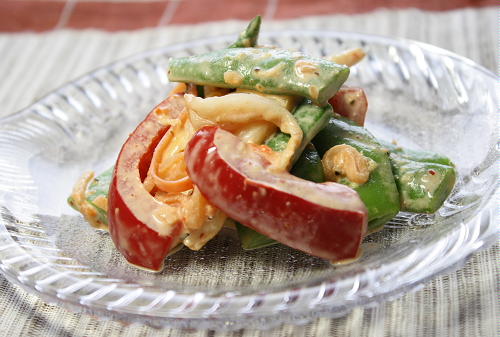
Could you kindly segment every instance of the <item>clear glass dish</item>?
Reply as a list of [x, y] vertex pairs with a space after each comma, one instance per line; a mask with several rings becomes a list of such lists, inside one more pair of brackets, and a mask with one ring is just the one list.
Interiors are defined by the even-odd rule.
[[446, 154], [456, 163], [459, 176], [456, 188], [437, 214], [423, 215], [401, 213], [380, 232], [370, 235], [363, 243], [363, 257], [352, 265], [338, 266], [283, 246], [275, 246], [255, 251], [242, 251], [233, 231], [226, 230], [199, 252], [184, 249], [167, 259], [163, 273], [153, 274], [129, 266], [115, 249], [107, 233], [92, 229], [65, 202], [74, 182], [83, 171], [101, 171], [113, 164], [120, 146], [134, 127], [171, 89], [166, 74], [169, 57], [200, 53], [226, 46], [234, 37], [222, 37], [175, 45], [134, 56], [97, 70], [53, 92], [26, 109], [0, 120], [0, 268], [9, 280], [48, 301], [68, 308], [118, 320], [140, 322], [158, 327], [210, 328], [214, 329], [269, 328], [285, 322], [300, 324], [319, 316], [339, 317], [354, 307], [391, 299], [413, 289], [437, 274], [461, 265], [469, 255], [494, 241], [497, 236], [497, 222], [494, 202], [498, 178], [497, 114], [498, 100], [495, 75], [466, 59], [435, 47], [416, 42], [353, 34], [311, 31], [288, 31], [262, 35], [262, 43], [303, 50], [317, 57], [335, 53], [348, 48], [362, 46], [369, 56], [353, 69], [347, 85], [365, 87], [370, 103], [367, 127], [380, 137], [389, 140], [396, 139], [402, 145]]

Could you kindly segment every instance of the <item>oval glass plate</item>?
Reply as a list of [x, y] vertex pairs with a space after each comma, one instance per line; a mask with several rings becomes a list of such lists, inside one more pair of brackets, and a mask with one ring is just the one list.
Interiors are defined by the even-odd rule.
[[438, 48], [416, 42], [345, 33], [290, 31], [262, 35], [261, 43], [301, 50], [319, 57], [360, 46], [367, 50], [368, 57], [353, 69], [347, 85], [365, 87], [370, 105], [367, 127], [384, 140], [396, 139], [402, 145], [446, 154], [456, 163], [459, 176], [456, 187], [444, 206], [434, 215], [400, 214], [381, 231], [366, 238], [363, 244], [363, 257], [352, 265], [338, 266], [283, 246], [276, 246], [254, 251], [242, 251], [232, 230], [226, 230], [199, 252], [183, 250], [168, 258], [163, 273], [153, 274], [129, 266], [115, 249], [107, 233], [90, 228], [65, 202], [73, 184], [82, 172], [92, 170], [99, 172], [113, 164], [120, 146], [134, 127], [171, 89], [166, 76], [169, 58], [206, 52], [226, 46], [234, 37], [223, 37], [182, 44], [148, 52], [111, 64], [64, 86], [24, 110], [0, 120], [0, 267], [8, 279], [50, 302], [99, 316], [160, 326], [222, 329], [269, 328], [285, 322], [299, 324], [318, 316], [340, 317], [356, 306], [394, 298], [408, 291], [437, 274], [461, 264], [470, 254], [495, 240], [496, 232], [495, 212], [487, 204], [495, 192], [498, 180], [496, 118], [498, 103], [495, 76], [473, 62]]

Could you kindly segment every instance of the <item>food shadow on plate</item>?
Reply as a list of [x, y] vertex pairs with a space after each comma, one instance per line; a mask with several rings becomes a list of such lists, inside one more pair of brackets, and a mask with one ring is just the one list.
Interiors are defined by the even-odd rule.
[[[40, 214], [33, 214], [34, 221], [27, 223], [21, 221], [4, 206], [0, 211], [0, 216], [13, 239], [37, 259], [61, 271], [92, 273], [93, 277], [121, 280], [143, 286], [157, 286], [170, 289], [184, 289], [188, 288], [217, 290], [228, 289], [258, 289], [264, 286], [275, 286], [326, 277], [331, 278], [340, 273], [360, 273], [367, 265], [375, 267], [381, 263], [380, 256], [384, 254], [406, 256], [419, 246], [427, 235], [435, 235], [437, 231], [445, 231], [447, 226], [436, 226], [435, 215], [426, 215], [426, 221], [419, 215], [401, 213], [389, 223], [383, 231], [375, 233], [367, 237], [362, 245], [363, 255], [357, 263], [340, 266], [332, 266], [328, 261], [311, 256], [280, 244], [252, 251], [246, 251], [241, 248], [236, 232], [232, 229], [226, 228], [200, 251], [194, 251], [184, 248], [166, 259], [164, 271], [157, 273], [147, 272], [128, 264], [115, 247], [107, 232], [90, 227], [80, 215], [64, 215], [60, 217]], [[52, 249], [58, 253], [50, 253], [58, 259], [45, 261], [41, 250], [45, 247]]]
[[331, 270], [330, 262], [306, 254], [283, 245], [277, 245], [258, 250], [246, 251], [241, 248], [236, 232], [231, 229], [225, 229], [198, 252], [184, 248], [165, 259], [165, 267], [161, 273], [147, 272], [127, 263], [115, 247], [107, 232], [90, 227], [81, 216], [71, 216], [65, 215], [60, 218], [46, 215], [38, 215], [39, 221], [45, 232], [52, 241], [54, 246], [61, 250], [61, 254], [74, 260], [67, 264], [83, 265], [110, 278], [116, 278], [146, 286], [157, 286], [175, 288], [193, 287], [206, 288], [240, 288], [257, 287], [265, 285], [279, 285], [283, 282], [297, 281], [321, 275]]

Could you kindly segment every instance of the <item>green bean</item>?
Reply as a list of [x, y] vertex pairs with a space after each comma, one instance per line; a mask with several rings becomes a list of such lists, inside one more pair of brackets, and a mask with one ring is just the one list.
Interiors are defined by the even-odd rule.
[[370, 174], [369, 180], [365, 183], [360, 185], [352, 183], [346, 179], [341, 179], [339, 182], [347, 185], [356, 190], [368, 209], [369, 231], [374, 231], [378, 229], [397, 214], [400, 210], [399, 201], [399, 196], [389, 159], [388, 151], [364, 128], [356, 125], [351, 121], [335, 113], [335, 117], [331, 119], [326, 127], [313, 139], [313, 143], [321, 156], [332, 147], [336, 145], [345, 144], [352, 146], [363, 155], [371, 159], [377, 164], [376, 167]]
[[440, 208], [453, 189], [456, 178], [456, 172], [453, 164], [449, 158], [437, 154], [406, 149], [389, 144], [386, 145], [390, 152], [390, 160], [396, 183], [399, 191], [400, 197], [401, 210], [409, 212], [422, 213], [434, 213]]
[[[252, 19], [245, 30], [239, 34], [238, 38], [235, 42], [228, 46], [228, 48], [237, 48], [254, 47], [256, 46], [259, 34], [261, 22], [261, 16], [257, 16], [253, 19]], [[202, 85], [197, 85], [198, 96], [204, 98], [205, 98], [205, 87]]]
[[[94, 201], [101, 196], [107, 198], [110, 184], [112, 179], [114, 167], [113, 165], [112, 167], [103, 172], [92, 180], [86, 192], [86, 201], [93, 207], [94, 207], [98, 214], [99, 215], [98, 220], [104, 224], [108, 224], [107, 211], [98, 206]], [[68, 199], [68, 204], [76, 210], [80, 211], [74, 203], [73, 197], [72, 199], [71, 195]]]
[[216, 51], [201, 55], [175, 58], [170, 61], [168, 75], [170, 81], [194, 83], [200, 85], [210, 85], [218, 87], [250, 89], [272, 94], [294, 95], [311, 99], [314, 104], [323, 105], [334, 95], [347, 78], [349, 74], [349, 68], [321, 58], [309, 58], [300, 53], [282, 49], [264, 48], [234, 48]]
[[[295, 160], [301, 154], [307, 144], [309, 144], [319, 131], [323, 129], [327, 125], [329, 120], [333, 113], [332, 107], [328, 104], [323, 107], [313, 105], [311, 101], [306, 100], [306, 101], [295, 108], [293, 115], [303, 132], [302, 146], [297, 150]], [[278, 132], [265, 143], [275, 151], [282, 151], [285, 149], [290, 138], [290, 135], [280, 132]]]
[[237, 48], [254, 47], [257, 43], [258, 38], [260, 30], [261, 20], [261, 16], [257, 16], [251, 20], [246, 29], [242, 32], [240, 34], [237, 40], [227, 48]]

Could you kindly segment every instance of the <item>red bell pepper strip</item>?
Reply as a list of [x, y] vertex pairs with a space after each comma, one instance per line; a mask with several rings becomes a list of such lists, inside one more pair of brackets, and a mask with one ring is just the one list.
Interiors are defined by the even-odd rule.
[[360, 88], [350, 87], [342, 87], [329, 101], [333, 108], [335, 112], [353, 121], [363, 127], [366, 115], [368, 107], [368, 102], [364, 90]]
[[234, 135], [215, 126], [208, 126], [199, 130], [187, 145], [185, 152], [185, 160], [188, 173], [207, 200], [235, 220], [271, 238], [315, 256], [335, 261], [356, 258], [362, 240], [367, 230], [367, 210], [356, 192], [347, 186], [334, 183], [316, 184], [293, 176], [287, 172], [276, 172], [269, 170], [271, 163], [259, 151], [257, 147], [244, 143]]
[[161, 271], [164, 259], [181, 234], [183, 226], [175, 208], [160, 202], [153, 197], [143, 184], [156, 146], [162, 137], [169, 129], [169, 125], [161, 123], [161, 115], [166, 114], [175, 118], [181, 108], [182, 95], [172, 95], [157, 106], [131, 134], [123, 146], [117, 160], [109, 192], [108, 207], [109, 230], [115, 246], [130, 263], [154, 271]]

